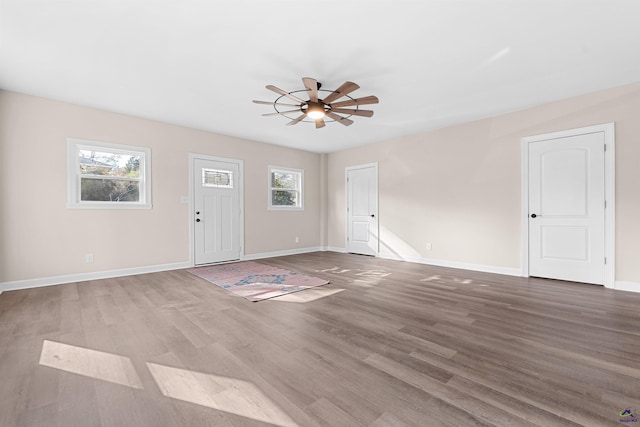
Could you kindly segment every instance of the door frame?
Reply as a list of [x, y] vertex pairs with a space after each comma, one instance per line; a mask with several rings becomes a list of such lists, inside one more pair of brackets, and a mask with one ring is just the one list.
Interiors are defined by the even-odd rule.
[[374, 257], [378, 257], [380, 252], [380, 234], [379, 232], [380, 228], [379, 207], [380, 203], [379, 192], [379, 175], [378, 162], [374, 162], [365, 164], [345, 167], [345, 178], [344, 176], [345, 187], [345, 252], [348, 252], [349, 226], [350, 228], [348, 206], [349, 208], [349, 192], [348, 171], [373, 167], [376, 175], [376, 198], [377, 196], [376, 210], [375, 214], [377, 219], [378, 229], [376, 230], [378, 242]]
[[189, 265], [195, 267], [195, 241], [194, 228], [195, 216], [194, 199], [195, 195], [194, 182], [194, 163], [195, 159], [234, 163], [238, 165], [239, 171], [238, 183], [240, 216], [239, 227], [240, 250], [239, 257], [240, 261], [244, 260], [244, 182], [243, 160], [208, 155], [195, 153], [189, 153], [188, 157], [189, 189], [189, 199], [188, 203], [189, 215]]
[[521, 263], [522, 269], [520, 274], [524, 277], [529, 277], [529, 151], [529, 143], [599, 132], [604, 132], [605, 148], [605, 198], [606, 202], [605, 215], [605, 277], [604, 286], [608, 288], [615, 288], [615, 126], [613, 122], [603, 124], [525, 137], [521, 139]]

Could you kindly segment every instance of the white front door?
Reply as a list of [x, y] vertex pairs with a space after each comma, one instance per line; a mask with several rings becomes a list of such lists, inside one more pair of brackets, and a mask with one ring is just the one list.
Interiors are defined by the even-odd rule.
[[240, 161], [215, 160], [202, 158], [193, 158], [193, 199], [194, 265], [200, 265], [228, 261], [239, 260], [241, 253], [241, 231], [242, 223], [240, 203], [241, 197], [241, 190]]
[[347, 252], [374, 256], [378, 255], [378, 179], [377, 164], [346, 168], [347, 182]]
[[528, 144], [529, 192], [529, 275], [533, 276], [604, 285], [605, 278], [605, 132], [588, 133], [536, 141]]

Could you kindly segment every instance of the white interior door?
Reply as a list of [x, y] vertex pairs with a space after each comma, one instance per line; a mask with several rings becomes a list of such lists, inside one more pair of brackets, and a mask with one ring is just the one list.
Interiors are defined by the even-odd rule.
[[605, 132], [588, 133], [528, 143], [529, 175], [529, 274], [533, 276], [604, 285], [605, 278]]
[[366, 165], [359, 167], [351, 167], [346, 169], [347, 183], [347, 252], [368, 255], [377, 256], [379, 243], [378, 232], [378, 178], [377, 165]]
[[240, 203], [241, 195], [240, 162], [193, 158], [193, 178], [194, 238], [194, 265], [200, 265], [241, 259], [241, 229], [242, 223]]

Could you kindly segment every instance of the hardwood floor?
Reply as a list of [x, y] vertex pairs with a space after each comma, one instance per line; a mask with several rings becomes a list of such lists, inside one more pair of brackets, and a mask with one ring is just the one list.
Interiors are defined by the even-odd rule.
[[256, 426], [263, 425], [388, 426], [495, 425], [528, 426], [622, 425], [620, 411], [640, 408], [640, 295], [595, 286], [539, 279], [525, 279], [406, 263], [354, 255], [326, 252], [267, 259], [259, 262], [329, 279], [332, 283], [314, 291], [301, 292], [286, 299], [251, 303], [183, 270], [1, 293], [0, 297], [0, 426]]

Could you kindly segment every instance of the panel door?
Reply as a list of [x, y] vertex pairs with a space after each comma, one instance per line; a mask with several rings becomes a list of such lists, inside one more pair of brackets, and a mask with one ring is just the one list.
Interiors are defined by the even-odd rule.
[[368, 166], [360, 168], [352, 168], [347, 170], [347, 219], [348, 225], [347, 252], [377, 256], [379, 243], [378, 232], [378, 185], [377, 166]]
[[604, 132], [586, 134], [529, 143], [529, 273], [533, 276], [604, 285], [605, 275], [605, 172]]

